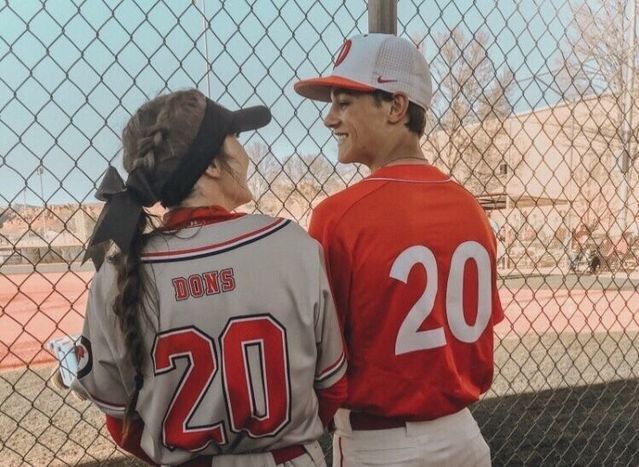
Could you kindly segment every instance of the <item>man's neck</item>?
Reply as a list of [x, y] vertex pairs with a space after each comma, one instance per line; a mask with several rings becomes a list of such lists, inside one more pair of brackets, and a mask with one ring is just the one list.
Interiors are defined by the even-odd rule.
[[382, 167], [405, 164], [423, 164], [428, 163], [422, 151], [417, 137], [413, 138], [407, 139], [409, 140], [404, 139], [398, 144], [388, 151], [386, 157], [383, 157], [373, 162], [369, 167], [371, 173]]

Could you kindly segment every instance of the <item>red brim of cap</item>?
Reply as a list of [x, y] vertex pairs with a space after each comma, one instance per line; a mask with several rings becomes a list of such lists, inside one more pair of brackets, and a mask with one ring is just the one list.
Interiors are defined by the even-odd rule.
[[294, 90], [302, 96], [313, 100], [317, 100], [327, 102], [331, 102], [331, 89], [338, 88], [364, 92], [371, 92], [377, 89], [368, 85], [339, 76], [328, 76], [324, 77], [302, 80], [294, 84]]

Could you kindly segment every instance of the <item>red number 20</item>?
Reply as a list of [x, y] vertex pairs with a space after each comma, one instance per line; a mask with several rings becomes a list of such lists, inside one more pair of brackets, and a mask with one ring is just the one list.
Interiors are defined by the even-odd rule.
[[[290, 421], [290, 386], [285, 329], [269, 316], [251, 317], [230, 319], [220, 338], [223, 367], [224, 390], [230, 417], [230, 429], [234, 432], [245, 430], [248, 436], [255, 438], [275, 435]], [[205, 449], [210, 443], [225, 444], [227, 439], [222, 420], [201, 426], [193, 426], [190, 422], [218, 371], [218, 362], [214, 340], [195, 327], [190, 327], [163, 332], [157, 335], [152, 352], [155, 374], [160, 375], [176, 369], [175, 360], [183, 357], [189, 362], [164, 417], [162, 430], [163, 444], [170, 449], [179, 448], [195, 452]], [[258, 370], [262, 384], [256, 384], [252, 380], [249, 359], [249, 347], [254, 350], [253, 355], [259, 355]], [[256, 392], [260, 392], [264, 400], [263, 409], [258, 409], [256, 402]]]

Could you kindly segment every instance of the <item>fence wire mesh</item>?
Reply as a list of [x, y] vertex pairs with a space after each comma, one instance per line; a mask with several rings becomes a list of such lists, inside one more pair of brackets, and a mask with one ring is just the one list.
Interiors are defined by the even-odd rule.
[[[639, 249], [637, 148], [639, 141], [639, 49], [636, 0], [477, 2], [399, 0], [398, 34], [414, 39], [431, 63], [435, 93], [423, 149], [429, 159], [473, 192], [488, 212], [499, 242], [499, 282], [506, 319], [497, 329], [495, 386], [473, 409], [491, 447], [494, 465], [639, 465], [639, 293]], [[163, 1], [101, 0], [41, 2], [4, 0], [0, 5], [0, 333], [0, 454], [3, 465], [50, 465], [135, 464], [113, 445], [96, 408], [54, 388], [48, 380], [53, 361], [47, 342], [80, 331], [92, 270], [79, 264], [83, 249], [101, 207], [92, 196], [108, 164], [121, 168], [119, 134], [128, 116], [145, 100], [165, 91], [196, 87], [230, 107], [261, 103], [271, 107], [275, 121], [261, 132], [243, 136], [253, 162], [249, 181], [256, 199], [247, 210], [289, 217], [306, 225], [311, 210], [322, 198], [362, 179], [367, 169], [336, 164], [335, 145], [322, 123], [323, 105], [301, 99], [291, 90], [294, 80], [326, 72], [344, 37], [367, 31], [367, 4], [363, 1]]]

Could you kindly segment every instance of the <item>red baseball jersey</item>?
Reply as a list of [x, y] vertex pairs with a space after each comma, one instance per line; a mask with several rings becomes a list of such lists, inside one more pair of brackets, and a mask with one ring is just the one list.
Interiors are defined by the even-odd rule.
[[491, 386], [493, 374], [493, 326], [504, 318], [496, 285], [496, 240], [485, 213], [471, 194], [436, 168], [429, 165], [399, 165], [382, 168], [364, 180], [325, 200], [314, 211], [308, 231], [323, 244], [330, 280], [349, 355], [347, 408], [376, 415], [414, 420], [428, 420], [458, 411], [474, 401]]

